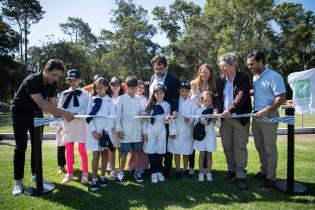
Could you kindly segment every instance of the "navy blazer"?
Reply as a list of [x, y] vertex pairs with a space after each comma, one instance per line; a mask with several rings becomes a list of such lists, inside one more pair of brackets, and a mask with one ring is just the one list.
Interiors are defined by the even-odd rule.
[[[232, 113], [238, 114], [242, 114], [251, 113], [252, 111], [251, 99], [250, 94], [250, 80], [248, 74], [244, 73], [245, 72], [236, 71], [236, 74], [233, 83], [233, 103], [235, 107], [235, 108], [230, 107], [229, 110]], [[214, 107], [218, 109], [218, 113], [222, 113], [224, 108], [224, 90], [226, 79], [225, 75], [222, 75], [216, 79], [216, 99], [214, 102]], [[244, 125], [248, 122], [250, 118], [238, 118], [242, 125]]]
[[[174, 111], [178, 111], [179, 103], [178, 105], [179, 97], [179, 86], [180, 82], [178, 78], [173, 75], [168, 71], [166, 76], [165, 79], [164, 84], [166, 87], [166, 93], [164, 99], [164, 100], [170, 104], [171, 108], [171, 113]], [[155, 75], [152, 75], [151, 77], [150, 84], [149, 83], [150, 87], [155, 77]]]

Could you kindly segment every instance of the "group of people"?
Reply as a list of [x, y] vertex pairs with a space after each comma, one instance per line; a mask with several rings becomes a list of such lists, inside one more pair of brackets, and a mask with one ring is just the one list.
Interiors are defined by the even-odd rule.
[[[176, 167], [175, 178], [190, 177], [194, 174], [195, 151], [199, 152], [199, 168], [198, 181], [212, 181], [212, 154], [216, 149], [216, 136], [214, 126], [220, 127], [220, 133], [227, 164], [227, 171], [223, 179], [236, 178], [237, 187], [244, 190], [247, 186], [246, 168], [247, 164], [247, 145], [249, 134], [250, 118], [233, 118], [240, 114], [254, 113], [252, 128], [256, 147], [260, 157], [261, 167], [255, 178], [264, 180], [263, 186], [266, 190], [273, 188], [276, 176], [277, 160], [277, 123], [268, 124], [258, 119], [262, 117], [272, 118], [279, 115], [277, 109], [285, 100], [285, 88], [282, 76], [267, 67], [264, 54], [258, 51], [254, 51], [248, 54], [246, 61], [253, 74], [253, 90], [251, 88], [249, 75], [237, 69], [237, 56], [233, 53], [227, 53], [219, 58], [219, 66], [223, 73], [216, 79], [212, 67], [208, 64], [204, 64], [199, 67], [197, 77], [191, 82], [181, 81], [167, 70], [167, 59], [160, 55], [155, 56], [151, 61], [154, 72], [149, 82], [147, 94], [145, 90], [146, 84], [134, 76], [127, 76], [124, 87], [118, 76], [108, 80], [102, 76], [96, 77], [88, 92], [80, 87], [80, 73], [73, 69], [68, 71], [66, 78], [69, 88], [61, 93], [58, 104], [55, 103], [56, 82], [65, 69], [61, 60], [49, 60], [42, 72], [28, 76], [23, 82], [16, 95], [12, 112], [16, 146], [14, 156], [14, 181], [13, 195], [19, 195], [24, 191], [22, 180], [24, 172], [25, 153], [27, 142], [27, 129], [31, 135], [31, 143], [33, 143], [34, 131], [33, 121], [35, 114], [45, 110], [55, 115], [64, 115], [64, 122], [55, 128], [59, 133], [58, 164], [66, 175], [60, 183], [65, 184], [73, 180], [74, 143], [77, 143], [82, 165], [81, 183], [88, 183], [88, 161], [87, 150], [92, 152], [92, 168], [91, 191], [107, 186], [106, 172], [109, 168], [109, 179], [123, 184], [125, 180], [125, 168], [127, 156], [131, 152], [128, 169], [133, 170], [135, 182], [143, 182], [143, 171], [149, 168], [152, 183], [162, 182], [171, 175], [173, 155]], [[199, 139], [195, 136], [196, 126], [203, 128], [204, 135]], [[115, 151], [119, 152], [119, 169], [115, 168]], [[36, 179], [32, 149], [32, 178]], [[75, 115], [91, 115], [87, 118], [74, 118]], [[252, 110], [251, 95], [254, 95], [254, 110]], [[99, 162], [101, 158], [101, 173], [98, 179]], [[183, 170], [181, 170], [180, 160], [183, 155]]]

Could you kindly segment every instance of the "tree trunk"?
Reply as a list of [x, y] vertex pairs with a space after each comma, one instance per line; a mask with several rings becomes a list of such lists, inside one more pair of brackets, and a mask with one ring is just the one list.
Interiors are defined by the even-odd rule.
[[27, 14], [28, 10], [27, 12], [27, 6], [25, 11], [24, 26], [24, 39], [25, 37], [24, 41], [24, 45], [25, 49], [23, 50], [25, 50], [24, 55], [25, 57], [24, 62], [26, 65], [27, 67], [27, 41], [28, 43], [27, 34], [28, 31], [27, 26]]

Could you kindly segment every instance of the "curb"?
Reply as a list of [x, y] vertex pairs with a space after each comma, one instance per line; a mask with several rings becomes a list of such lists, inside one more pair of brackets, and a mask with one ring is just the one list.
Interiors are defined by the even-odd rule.
[[[295, 130], [295, 134], [315, 134], [315, 128], [296, 128]], [[12, 133], [0, 133], [0, 139], [10, 140], [14, 139], [14, 134]], [[43, 140], [54, 140], [55, 138], [55, 133], [44, 133]], [[277, 135], [287, 135], [287, 133], [288, 133], [286, 128], [282, 128], [277, 130]], [[216, 132], [218, 137], [220, 137], [220, 133], [218, 132]], [[250, 130], [250, 136], [252, 136], [252, 132]], [[29, 134], [28, 135], [28, 139], [30, 139]]]

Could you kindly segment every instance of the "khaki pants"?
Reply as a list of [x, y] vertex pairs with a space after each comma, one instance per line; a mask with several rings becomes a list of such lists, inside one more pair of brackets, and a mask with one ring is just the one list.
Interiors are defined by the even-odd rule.
[[220, 132], [221, 138], [222, 143], [227, 162], [228, 170], [236, 173], [236, 178], [246, 178], [246, 171], [248, 154], [247, 150], [247, 146], [249, 134], [249, 127], [250, 123], [249, 122], [243, 126], [238, 119], [224, 119], [224, 120], [220, 128]]
[[[275, 180], [276, 176], [277, 164], [278, 159], [277, 144], [277, 135], [278, 123], [267, 123], [257, 120], [253, 117], [252, 124], [252, 130], [256, 148], [259, 154], [260, 161], [261, 165], [260, 169], [261, 173], [266, 174], [268, 179]], [[265, 117], [272, 118], [279, 117], [279, 111], [273, 111]]]

